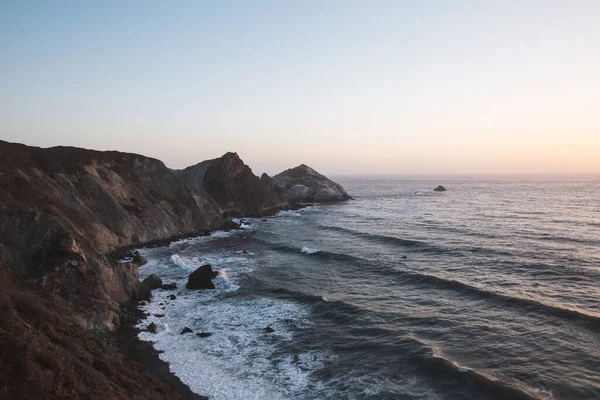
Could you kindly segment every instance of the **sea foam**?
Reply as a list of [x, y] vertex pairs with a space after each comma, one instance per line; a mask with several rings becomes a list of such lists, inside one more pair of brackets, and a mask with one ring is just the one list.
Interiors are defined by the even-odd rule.
[[301, 247], [303, 248], [299, 251], [302, 253], [308, 254], [312, 254], [320, 252], [320, 250], [318, 249], [311, 248], [305, 247]]

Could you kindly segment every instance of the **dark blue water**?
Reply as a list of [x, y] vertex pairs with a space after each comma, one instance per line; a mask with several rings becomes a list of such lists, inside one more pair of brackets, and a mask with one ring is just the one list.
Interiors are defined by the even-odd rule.
[[[167, 248], [143, 250], [151, 262], [141, 270], [142, 277], [153, 272], [179, 284], [177, 301], [164, 302], [165, 293], [158, 293], [146, 309], [166, 316], [151, 319], [159, 324], [159, 334], [142, 333], [141, 338], [153, 340], [179, 376], [196, 391], [216, 399], [282, 398], [314, 399], [600, 399], [600, 181], [429, 181], [390, 179], [347, 179], [339, 179], [355, 200], [343, 204], [311, 207], [297, 212], [285, 212], [273, 218], [253, 220], [250, 229], [174, 244]], [[194, 292], [183, 289], [187, 275], [205, 261], [224, 272], [213, 292]], [[214, 334], [209, 338], [178, 334], [184, 326]], [[431, 189], [441, 182], [450, 190], [438, 194]], [[266, 325], [275, 328], [273, 335], [263, 332]]]

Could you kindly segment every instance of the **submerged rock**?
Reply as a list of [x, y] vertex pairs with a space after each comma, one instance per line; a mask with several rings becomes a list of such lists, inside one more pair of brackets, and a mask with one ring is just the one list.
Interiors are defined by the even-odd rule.
[[178, 297], [176, 295], [172, 294], [171, 293], [168, 297], [169, 300], [174, 300]]
[[446, 191], [446, 188], [444, 186], [440, 185], [439, 185], [433, 190], [439, 192]]
[[325, 177], [306, 165], [303, 164], [299, 166], [285, 171], [273, 177], [272, 180], [278, 186], [286, 190], [290, 200], [295, 203], [330, 202], [334, 202], [343, 201], [351, 199], [342, 186]]
[[145, 278], [142, 283], [146, 285], [151, 289], [155, 289], [160, 288], [163, 284], [161, 279], [155, 274], [152, 274]]
[[272, 328], [268, 326], [268, 327], [265, 328], [265, 332], [268, 333], [272, 333], [276, 331]]
[[164, 290], [172, 290], [177, 289], [177, 284], [175, 283], [171, 283], [167, 284], [164, 284], [160, 287]]
[[152, 333], [157, 333], [158, 329], [157, 325], [154, 323], [150, 323], [147, 327], [147, 331], [151, 332]]
[[185, 327], [181, 332], [180, 334], [182, 335], [188, 333], [193, 333], [192, 329], [188, 328], [190, 327]]
[[203, 338], [212, 336], [214, 334], [210, 332], [200, 332], [202, 333], [197, 333], [196, 335]]
[[197, 268], [194, 272], [189, 275], [187, 285], [186, 283], [186, 288], [191, 289], [215, 289], [212, 279], [218, 275], [218, 271], [213, 271], [211, 264], [207, 264]]

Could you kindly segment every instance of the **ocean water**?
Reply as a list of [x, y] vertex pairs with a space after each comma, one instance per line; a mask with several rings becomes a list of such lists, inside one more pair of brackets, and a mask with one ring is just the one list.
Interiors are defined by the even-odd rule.
[[[151, 341], [178, 376], [196, 392], [217, 400], [254, 399], [600, 399], [600, 180], [549, 181], [420, 180], [347, 178], [338, 180], [356, 200], [334, 205], [320, 205], [256, 220], [246, 229], [178, 242], [162, 248], [141, 249], [150, 262], [139, 270], [142, 279], [152, 272], [178, 285], [177, 291], [155, 291], [153, 301], [142, 307], [152, 314], [140, 327], [156, 321], [159, 333], [140, 332], [140, 338]], [[206, 262], [221, 272], [214, 291], [191, 291], [184, 289], [188, 274]], [[213, 336], [179, 335], [184, 326], [198, 332], [210, 332]], [[440, 194], [431, 190], [440, 182], [449, 190]], [[178, 296], [174, 301], [166, 298], [172, 292]], [[267, 325], [276, 331], [266, 334]]]

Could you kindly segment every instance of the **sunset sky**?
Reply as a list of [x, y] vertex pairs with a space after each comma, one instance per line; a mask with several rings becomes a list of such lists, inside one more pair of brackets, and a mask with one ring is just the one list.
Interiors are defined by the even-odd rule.
[[1, 1], [0, 9], [0, 139], [40, 146], [65, 145], [136, 152], [158, 158], [171, 167], [182, 167], [235, 150], [256, 172], [274, 173], [303, 162], [331, 174], [546, 173], [600, 173], [600, 1], [533, 1], [397, 1], [259, 1], [169, 2]]

